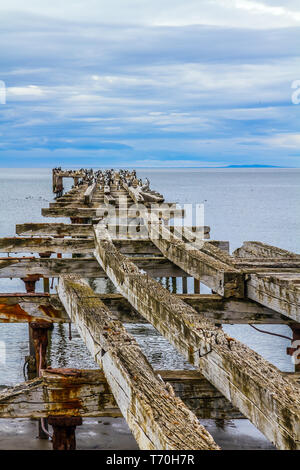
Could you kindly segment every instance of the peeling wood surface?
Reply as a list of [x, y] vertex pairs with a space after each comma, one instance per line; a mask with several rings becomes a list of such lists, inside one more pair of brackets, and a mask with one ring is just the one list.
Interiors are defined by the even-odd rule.
[[81, 336], [95, 361], [101, 366], [117, 403], [131, 430], [140, 448], [149, 450], [154, 449], [218, 449], [209, 433], [201, 426], [193, 413], [185, 406], [181, 400], [175, 397], [173, 389], [158, 378], [133, 337], [127, 333], [121, 323], [112, 320], [108, 309], [100, 300], [94, 298], [92, 289], [81, 280], [73, 276], [65, 276], [59, 279], [58, 294], [72, 321], [76, 326]]
[[95, 229], [96, 249], [95, 256], [112, 281], [138, 312], [142, 315], [194, 365], [198, 368], [209, 381], [226, 397], [272, 442], [280, 449], [300, 449], [300, 389], [275, 367], [249, 348], [238, 341], [230, 338], [210, 321], [195, 312], [195, 310], [171, 294], [159, 284], [140, 272], [137, 267], [117, 251], [104, 227], [99, 224]]
[[[0, 391], [0, 418], [37, 418], [60, 415], [90, 417], [123, 417], [102, 371], [98, 370], [54, 369], [42, 370], [42, 377]], [[161, 376], [163, 380], [171, 384], [175, 392], [200, 419], [239, 419], [243, 417], [198, 371], [166, 371], [160, 370], [155, 372]]]

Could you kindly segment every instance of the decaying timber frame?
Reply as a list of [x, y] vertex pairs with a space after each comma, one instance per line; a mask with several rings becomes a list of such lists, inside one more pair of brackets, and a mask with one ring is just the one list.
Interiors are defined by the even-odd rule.
[[[49, 217], [70, 217], [72, 223], [29, 223], [16, 226], [17, 237], [0, 239], [0, 253], [38, 253], [40, 257], [0, 257], [0, 277], [23, 278], [27, 293], [0, 294], [0, 322], [27, 322], [36, 329], [48, 328], [53, 322], [74, 324], [101, 371], [87, 371], [44, 368], [40, 377], [3, 391], [0, 395], [0, 417], [16, 417], [50, 418], [53, 429], [81, 424], [79, 418], [90, 416], [124, 416], [138, 444], [141, 449], [219, 449], [204, 427], [199, 424], [198, 418], [247, 418], [279, 449], [300, 449], [300, 381], [297, 364], [295, 374], [285, 374], [242, 343], [227, 336], [222, 329], [222, 323], [250, 323], [289, 324], [293, 333], [293, 340], [300, 340], [300, 255], [258, 242], [247, 242], [230, 256], [227, 242], [209, 240], [211, 228], [171, 226], [170, 219], [184, 217], [184, 211], [174, 203], [167, 204], [162, 195], [137, 178], [135, 171], [93, 170], [69, 170], [53, 169], [53, 190], [58, 198], [42, 214]], [[150, 322], [198, 371], [154, 371], [134, 339], [125, 329], [121, 322]], [[110, 278], [119, 294], [95, 294], [85, 278]], [[168, 290], [155, 280], [159, 277], [182, 278], [183, 293]], [[49, 277], [59, 278], [57, 294], [49, 293]], [[44, 278], [45, 294], [38, 294], [34, 292], [35, 281]], [[63, 194], [64, 177], [73, 178], [74, 186], [68, 193]], [[195, 294], [187, 294], [186, 277], [194, 277]], [[200, 281], [212, 289], [213, 294], [200, 295]], [[287, 349], [296, 359], [300, 353], [296, 346]], [[62, 258], [64, 253], [72, 253], [72, 258]], [[196, 403], [191, 397], [197, 393]]]

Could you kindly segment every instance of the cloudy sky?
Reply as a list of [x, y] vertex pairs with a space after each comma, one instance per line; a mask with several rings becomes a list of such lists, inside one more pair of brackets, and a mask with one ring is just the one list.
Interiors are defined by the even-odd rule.
[[11, 0], [0, 3], [1, 38], [0, 59], [0, 166], [101, 166], [220, 166], [236, 164], [259, 164], [300, 167], [300, 103], [300, 39], [300, 0], [63, 0]]

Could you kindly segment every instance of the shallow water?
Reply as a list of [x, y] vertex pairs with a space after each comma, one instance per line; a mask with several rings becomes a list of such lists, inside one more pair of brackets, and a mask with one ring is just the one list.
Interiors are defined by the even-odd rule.
[[[151, 186], [164, 194], [167, 201], [173, 201], [181, 204], [194, 203], [204, 203], [205, 224], [211, 226], [211, 239], [230, 240], [231, 250], [241, 246], [244, 240], [258, 240], [294, 251], [299, 251], [300, 217], [300, 170], [282, 169], [144, 169], [137, 172], [138, 176], [150, 178]], [[51, 191], [51, 171], [43, 169], [0, 169], [0, 236], [15, 236], [15, 223], [36, 222], [46, 221], [41, 215], [41, 208], [46, 207], [53, 198]], [[12, 385], [23, 380], [23, 369], [24, 357], [28, 352], [27, 332], [28, 326], [20, 324], [2, 324], [0, 328], [0, 359], [4, 349], [6, 353], [6, 362], [0, 360], [0, 385]], [[73, 328], [72, 341], [68, 340], [68, 328], [64, 325], [55, 325], [52, 336], [48, 360], [53, 367], [96, 367], [90, 357], [77, 332]], [[182, 358], [151, 326], [143, 324], [127, 325], [127, 329], [135, 336], [155, 368], [180, 369], [190, 367]], [[293, 367], [290, 357], [284, 354], [288, 341], [281, 338], [273, 337], [256, 332], [248, 325], [229, 325], [223, 328], [237, 338], [246, 343], [282, 370], [291, 371]], [[218, 441], [222, 441], [225, 447], [245, 448], [270, 448], [269, 444], [247, 420], [236, 420], [220, 424], [207, 423], [208, 428]], [[24, 283], [20, 280], [0, 280], [0, 292], [24, 292]], [[261, 327], [290, 336], [290, 329], [282, 325], [265, 326]], [[102, 280], [97, 280], [97, 292], [105, 292], [108, 288]], [[0, 446], [5, 433], [0, 419]], [[42, 281], [37, 284], [37, 291], [42, 291]], [[192, 291], [192, 279], [188, 289]], [[101, 438], [101, 426], [97, 432]], [[83, 427], [89, 426], [88, 420]], [[202, 286], [202, 292], [208, 291]]]

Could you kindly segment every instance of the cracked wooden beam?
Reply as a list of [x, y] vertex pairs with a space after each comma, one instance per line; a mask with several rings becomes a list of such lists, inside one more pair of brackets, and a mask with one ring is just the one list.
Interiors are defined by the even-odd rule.
[[[8, 387], [0, 392], [0, 418], [27, 418], [36, 419], [51, 416], [110, 417], [123, 417], [103, 373], [99, 370], [55, 369], [48, 368], [42, 371], [42, 376], [12, 387]], [[159, 370], [154, 373], [159, 374], [164, 380], [171, 384], [177, 396], [201, 419], [237, 419], [244, 418], [198, 371], [169, 371]]]
[[[176, 297], [182, 300], [195, 309], [198, 313], [203, 315], [217, 324], [290, 324], [292, 321], [267, 308], [248, 300], [242, 301], [238, 299], [225, 299], [217, 295], [193, 294], [176, 294]], [[69, 318], [56, 294], [17, 294], [0, 294], [0, 323], [17, 322], [30, 322], [38, 319], [42, 319], [56, 323], [69, 322]], [[120, 294], [95, 294], [110, 310], [113, 317], [118, 320], [129, 323], [139, 322], [148, 323], [145, 319], [135, 311], [127, 299]]]
[[193, 449], [219, 449], [212, 437], [198, 421], [194, 414], [176, 397], [173, 389], [165, 384], [162, 379], [158, 378], [133, 337], [128, 334], [120, 322], [112, 320], [109, 310], [99, 299], [95, 298], [92, 289], [82, 280], [74, 276], [65, 276], [59, 279], [58, 294], [65, 308], [95, 361], [102, 367], [103, 372], [122, 414], [125, 418], [140, 448], [149, 450], [158, 449], [174, 450]]
[[138, 268], [117, 250], [104, 227], [99, 224], [95, 229], [96, 249], [95, 256], [114, 284], [138, 312], [142, 315], [172, 344], [228, 399], [272, 442], [280, 449], [300, 449], [300, 387], [295, 387], [294, 383], [274, 366], [243, 344], [227, 335], [219, 328], [182, 301], [171, 294], [158, 283], [140, 272]]

